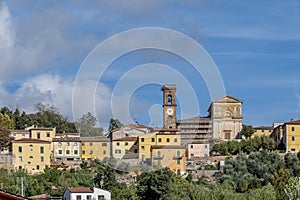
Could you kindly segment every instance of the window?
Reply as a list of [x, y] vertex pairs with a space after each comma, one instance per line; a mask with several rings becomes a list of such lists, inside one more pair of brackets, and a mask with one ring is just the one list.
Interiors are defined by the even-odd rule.
[[194, 153], [191, 153], [191, 157], [194, 157]]
[[295, 127], [292, 127], [292, 131], [295, 131]]
[[42, 155], [40, 159], [42, 163], [43, 161], [44, 163], [44, 157]]
[[19, 166], [20, 171], [22, 168], [22, 166]]
[[60, 142], [59, 141], [58, 146], [62, 146], [62, 143]]
[[116, 149], [115, 152], [115, 154], [121, 154], [121, 150], [120, 149]]
[[39, 170], [40, 168], [39, 164], [38, 166], [37, 164], [36, 169]]
[[105, 146], [107, 146], [107, 143], [102, 143], [103, 148]]
[[74, 150], [74, 154], [77, 155], [78, 154], [78, 150]]
[[62, 154], [62, 150], [58, 150], [58, 154]]
[[106, 150], [103, 150], [103, 154], [105, 155], [106, 154]]
[[172, 95], [168, 95], [167, 99], [167, 103], [168, 105], [172, 105]]
[[263, 132], [264, 132], [264, 130], [260, 131]]
[[30, 165], [32, 163], [30, 161], [26, 163]]
[[74, 142], [74, 146], [78, 146], [78, 143], [76, 142]]
[[25, 134], [23, 132], [22, 137], [23, 138], [25, 138]]
[[93, 144], [94, 143], [90, 142], [90, 146], [93, 146]]
[[174, 142], [177, 143], [177, 138], [174, 138]]
[[28, 157], [32, 159], [33, 157], [34, 156], [30, 156]]
[[292, 136], [292, 141], [295, 141], [295, 136]]
[[66, 146], [70, 146], [70, 142], [68, 142], [67, 141]]
[[225, 132], [225, 138], [226, 140], [230, 140], [230, 132]]
[[141, 142], [144, 142], [144, 139], [146, 138], [141, 138]]
[[180, 164], [180, 160], [177, 160], [177, 164], [179, 165]]
[[207, 148], [207, 145], [205, 145], [205, 148]]
[[292, 150], [294, 153], [295, 149], [296, 148], [291, 148], [291, 152]]
[[115, 144], [118, 146], [121, 144], [118, 142]]
[[162, 139], [160, 138], [159, 137], [158, 142], [162, 142]]
[[50, 132], [46, 132], [46, 135], [49, 139], [50, 135]]
[[70, 150], [66, 150], [66, 154], [69, 155], [70, 154]]
[[177, 157], [181, 157], [181, 154], [179, 150], [177, 150]]
[[125, 146], [128, 146], [128, 142], [125, 142]]
[[167, 138], [166, 141], [168, 144], [170, 142], [170, 138]]
[[145, 147], [143, 146], [141, 146], [141, 150], [145, 150]]
[[127, 154], [129, 150], [127, 149], [125, 149], [125, 153]]
[[155, 142], [155, 138], [151, 138], [151, 142]]
[[90, 154], [93, 155], [93, 150], [90, 150]]
[[193, 149], [193, 145], [190, 145], [190, 148]]
[[138, 150], [136, 149], [134, 149], [134, 153], [138, 153]]
[[87, 200], [92, 200], [92, 199], [91, 195], [87, 195]]
[[157, 157], [160, 158], [161, 156], [161, 152], [159, 150], [157, 153]]
[[82, 146], [86, 146], [85, 145], [82, 141]]
[[105, 199], [104, 195], [98, 195], [98, 200], [105, 200]]
[[22, 150], [22, 147], [20, 146], [19, 145], [18, 150], [21, 154]]
[[82, 152], [83, 156], [85, 154], [85, 150], [83, 150]]
[[40, 147], [40, 153], [44, 153], [44, 147]]
[[76, 195], [76, 200], [81, 200], [81, 195]]
[[22, 162], [22, 156], [19, 156], [18, 159], [19, 162]]
[[40, 132], [37, 132], [37, 139], [40, 139]]

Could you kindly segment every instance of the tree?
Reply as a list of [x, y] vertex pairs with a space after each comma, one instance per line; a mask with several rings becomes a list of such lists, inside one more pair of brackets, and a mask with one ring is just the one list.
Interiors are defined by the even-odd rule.
[[102, 133], [103, 129], [100, 127], [95, 127], [97, 121], [96, 117], [93, 116], [92, 113], [89, 112], [85, 114], [79, 119], [75, 122], [76, 127], [81, 136], [98, 136], [102, 135]]
[[102, 189], [106, 190], [110, 190], [114, 187], [118, 186], [118, 182], [116, 180], [116, 175], [114, 169], [111, 168], [106, 165], [101, 163], [97, 163], [96, 170], [96, 174], [94, 180], [95, 185]]
[[109, 133], [113, 132], [111, 131], [117, 128], [119, 128], [123, 126], [123, 124], [117, 119], [111, 119], [110, 122], [109, 129]]
[[12, 138], [10, 136], [10, 132], [8, 130], [0, 128], [0, 151], [1, 151], [5, 149], [11, 149], [11, 144]]
[[245, 136], [246, 138], [250, 138], [254, 133], [255, 132], [254, 128], [250, 125], [243, 125], [241, 132], [241, 135]]

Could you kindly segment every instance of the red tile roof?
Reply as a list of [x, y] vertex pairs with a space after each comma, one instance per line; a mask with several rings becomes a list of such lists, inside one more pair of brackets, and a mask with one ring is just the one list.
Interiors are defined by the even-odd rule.
[[300, 124], [300, 120], [292, 120], [294, 121], [287, 122], [284, 124]]
[[65, 137], [61, 138], [53, 138], [52, 141], [55, 142], [70, 142], [77, 141], [77, 142], [81, 141], [80, 138], [81, 137]]
[[112, 141], [136, 141], [137, 139], [137, 137], [125, 137], [123, 138], [115, 139]]
[[67, 190], [68, 190], [72, 193], [93, 193], [92, 189], [88, 187], [68, 187]]
[[36, 139], [24, 138], [22, 139], [14, 140], [11, 142], [16, 143], [52, 143], [49, 141]]
[[11, 193], [6, 191], [0, 190], [0, 199], [3, 200], [27, 200], [30, 198], [23, 197], [19, 195]]

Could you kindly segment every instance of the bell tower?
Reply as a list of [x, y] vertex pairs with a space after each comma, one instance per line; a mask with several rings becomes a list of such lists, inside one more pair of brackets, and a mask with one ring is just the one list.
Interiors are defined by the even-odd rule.
[[161, 90], [163, 91], [163, 114], [164, 128], [176, 128], [176, 89], [176, 85], [174, 84], [166, 84], [165, 86], [164, 84]]

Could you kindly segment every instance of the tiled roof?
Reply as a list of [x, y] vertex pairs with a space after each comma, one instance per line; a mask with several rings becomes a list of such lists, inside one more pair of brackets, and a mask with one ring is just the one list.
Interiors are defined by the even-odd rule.
[[271, 126], [260, 126], [256, 127], [252, 127], [255, 129], [260, 129], [269, 130], [274, 128]]
[[152, 144], [151, 149], [185, 149], [186, 147], [178, 145], [153, 145]]
[[138, 128], [151, 128], [142, 124], [130, 124], [126, 126], [128, 126]]
[[29, 131], [25, 130], [8, 130], [12, 133], [31, 133]]
[[137, 139], [137, 137], [125, 137], [123, 138], [115, 139], [112, 141], [136, 141]]
[[30, 128], [30, 130], [47, 130], [52, 131], [53, 129], [54, 128], [41, 127], [38, 127], [34, 128]]
[[93, 137], [81, 137], [81, 141], [84, 142], [109, 142], [109, 138], [108, 138], [104, 136], [97, 136]]
[[93, 193], [92, 189], [88, 187], [68, 187], [67, 189], [72, 193]]
[[3, 200], [1, 199], [6, 200], [4, 199], [13, 200], [29, 200], [30, 198], [23, 197], [19, 195], [11, 193], [6, 191], [0, 190], [0, 199]]
[[79, 137], [64, 137], [62, 138], [53, 138], [52, 141], [55, 142], [71, 142], [76, 141], [74, 142], [81, 141]]
[[11, 142], [16, 143], [52, 143], [49, 141], [36, 139], [24, 138], [22, 139], [14, 140]]
[[163, 132], [176, 132], [180, 130], [181, 129], [175, 128], [154, 128], [154, 131]]
[[289, 122], [284, 123], [287, 124], [300, 124], [300, 120], [293, 120]]

